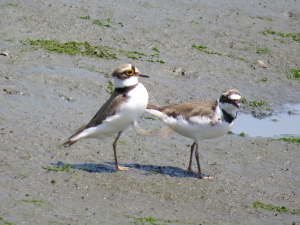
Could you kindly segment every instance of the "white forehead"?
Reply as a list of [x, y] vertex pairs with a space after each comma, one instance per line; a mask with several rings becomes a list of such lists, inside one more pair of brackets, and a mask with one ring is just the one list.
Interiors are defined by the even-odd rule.
[[237, 94], [232, 94], [228, 96], [229, 99], [234, 100], [240, 100], [241, 98], [241, 96]]
[[125, 64], [127, 65], [123, 65], [121, 69], [120, 67], [118, 72], [121, 73], [125, 72], [127, 70], [132, 68], [132, 65], [130, 64]]
[[[132, 69], [132, 65], [130, 64], [126, 64], [121, 67], [123, 68], [119, 68], [121, 69], [117, 72], [122, 73], [129, 69]], [[135, 73], [139, 73], [139, 71], [135, 66]]]

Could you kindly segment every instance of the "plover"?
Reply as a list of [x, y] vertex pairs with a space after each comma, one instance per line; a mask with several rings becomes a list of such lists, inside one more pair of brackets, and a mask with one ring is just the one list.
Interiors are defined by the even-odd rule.
[[139, 73], [138, 69], [131, 64], [124, 64], [117, 67], [112, 74], [115, 88], [111, 96], [103, 105], [89, 123], [79, 128], [72, 136], [67, 139], [69, 140], [62, 145], [67, 147], [72, 145], [82, 138], [93, 138], [102, 139], [110, 137], [116, 134], [118, 135], [113, 143], [113, 147], [115, 162], [115, 166], [116, 170], [128, 170], [128, 168], [118, 166], [116, 148], [116, 144], [123, 131], [132, 125], [137, 133], [141, 132], [138, 126], [137, 121], [145, 111], [148, 101], [148, 93], [143, 84], [139, 83], [138, 77], [150, 77]]
[[241, 99], [241, 94], [236, 89], [229, 89], [222, 92], [222, 93], [218, 100], [202, 101], [186, 102], [175, 105], [167, 106], [162, 106], [148, 105], [146, 111], [158, 117], [173, 130], [179, 134], [194, 140], [194, 142], [191, 146], [190, 158], [189, 165], [187, 170], [193, 173], [192, 168], [192, 155], [196, 145], [195, 157], [197, 162], [199, 177], [201, 179], [212, 179], [212, 177], [207, 177], [202, 175], [200, 166], [198, 150], [198, 144], [200, 140], [216, 138], [225, 135], [232, 127], [237, 116], [237, 111], [238, 111]]

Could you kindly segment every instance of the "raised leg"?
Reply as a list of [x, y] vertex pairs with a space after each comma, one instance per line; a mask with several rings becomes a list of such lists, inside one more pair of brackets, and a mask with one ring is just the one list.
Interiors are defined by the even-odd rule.
[[195, 172], [192, 170], [192, 160], [194, 148], [196, 143], [195, 142], [191, 145], [190, 158], [189, 165], [187, 171], [193, 173]]
[[133, 123], [133, 126], [135, 130], [138, 135], [148, 135], [151, 133], [149, 131], [141, 129], [136, 121]]
[[121, 135], [122, 131], [120, 131], [117, 136], [114, 142], [113, 141], [113, 146], [115, 161], [115, 167], [118, 172], [118, 170], [120, 171], [129, 170], [129, 168], [127, 167], [122, 167], [118, 166], [117, 156], [116, 149], [116, 144], [118, 140]]
[[198, 147], [198, 143], [196, 143], [196, 148], [195, 155], [197, 163], [199, 176], [199, 179], [209, 180], [210, 179], [214, 179], [213, 177], [205, 176], [202, 175], [201, 170], [199, 158]]

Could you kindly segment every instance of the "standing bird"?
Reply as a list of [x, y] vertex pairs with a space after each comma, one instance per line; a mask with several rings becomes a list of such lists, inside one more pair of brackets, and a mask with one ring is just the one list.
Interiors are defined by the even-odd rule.
[[238, 111], [241, 99], [241, 94], [236, 89], [230, 89], [223, 91], [219, 99], [220, 100], [201, 101], [187, 102], [169, 106], [162, 106], [148, 105], [145, 111], [158, 117], [173, 130], [179, 134], [194, 140], [194, 142], [191, 147], [190, 160], [187, 171], [194, 173], [192, 169], [192, 154], [196, 145], [195, 157], [197, 161], [198, 171], [200, 179], [214, 179], [211, 177], [207, 177], [202, 175], [200, 166], [198, 150], [198, 142], [202, 140], [216, 138], [225, 135], [232, 127], [237, 116], [237, 111]]
[[123, 131], [131, 125], [134, 127], [137, 133], [142, 133], [136, 121], [141, 117], [145, 110], [148, 102], [148, 93], [143, 84], [139, 83], [138, 77], [150, 77], [139, 73], [138, 69], [131, 64], [124, 64], [117, 67], [114, 71], [112, 75], [114, 79], [114, 83], [115, 89], [111, 96], [103, 105], [89, 123], [78, 129], [72, 136], [67, 139], [69, 140], [62, 145], [67, 147], [72, 145], [79, 140], [83, 138], [93, 138], [102, 139], [110, 137], [117, 134], [117, 136], [113, 144], [115, 163], [116, 170], [127, 170], [130, 168], [118, 166], [116, 148], [116, 144]]

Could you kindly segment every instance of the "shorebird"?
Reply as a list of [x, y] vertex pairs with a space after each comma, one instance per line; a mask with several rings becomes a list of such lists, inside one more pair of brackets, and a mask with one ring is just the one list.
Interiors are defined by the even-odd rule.
[[192, 166], [192, 155], [196, 146], [195, 157], [197, 162], [199, 177], [201, 179], [214, 179], [211, 177], [203, 176], [201, 172], [198, 149], [198, 142], [205, 139], [210, 139], [220, 137], [226, 134], [232, 127], [237, 116], [237, 111], [238, 111], [241, 99], [241, 94], [236, 89], [228, 89], [223, 92], [218, 100], [186, 102], [169, 106], [162, 106], [148, 105], [145, 111], [158, 117], [173, 130], [179, 134], [194, 140], [194, 143], [191, 145], [189, 165], [187, 171], [193, 173]]
[[112, 75], [114, 79], [114, 83], [115, 89], [111, 96], [102, 106], [89, 123], [79, 128], [72, 136], [67, 139], [69, 140], [62, 145], [68, 147], [72, 145], [82, 138], [93, 138], [102, 139], [117, 135], [116, 139], [113, 143], [113, 147], [115, 162], [115, 166], [116, 170], [128, 170], [128, 167], [122, 167], [118, 165], [116, 147], [117, 142], [123, 131], [132, 125], [137, 133], [142, 133], [137, 123], [138, 118], [140, 118], [145, 111], [148, 101], [148, 93], [143, 84], [139, 83], [138, 77], [149, 77], [149, 76], [141, 74], [138, 69], [131, 64], [124, 64], [119, 66], [113, 71]]

